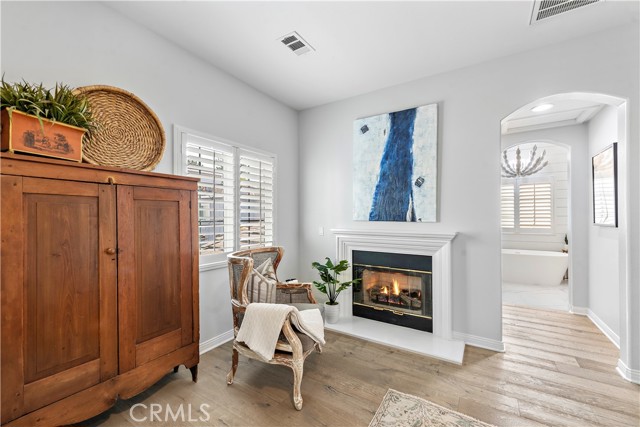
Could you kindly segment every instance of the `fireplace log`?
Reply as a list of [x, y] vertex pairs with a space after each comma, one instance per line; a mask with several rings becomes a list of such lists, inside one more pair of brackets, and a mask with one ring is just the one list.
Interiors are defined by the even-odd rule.
[[382, 282], [378, 282], [368, 286], [365, 290], [368, 294], [370, 302], [385, 305], [390, 305], [400, 307], [404, 307], [413, 310], [421, 310], [423, 303], [421, 298], [422, 292], [416, 289], [401, 289], [398, 295], [389, 292], [391, 287], [391, 283]]
[[400, 294], [400, 299], [405, 305], [410, 306], [412, 305], [412, 298], [407, 295], [403, 293], [404, 294]]

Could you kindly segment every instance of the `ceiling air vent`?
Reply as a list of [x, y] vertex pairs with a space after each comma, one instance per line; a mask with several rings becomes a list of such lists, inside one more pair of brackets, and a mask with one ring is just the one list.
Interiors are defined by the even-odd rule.
[[303, 39], [296, 31], [281, 37], [278, 40], [284, 45], [297, 55], [299, 56], [304, 54], [315, 50], [312, 46]]
[[543, 20], [581, 7], [600, 2], [605, 0], [535, 0], [533, 11], [531, 18], [530, 25]]

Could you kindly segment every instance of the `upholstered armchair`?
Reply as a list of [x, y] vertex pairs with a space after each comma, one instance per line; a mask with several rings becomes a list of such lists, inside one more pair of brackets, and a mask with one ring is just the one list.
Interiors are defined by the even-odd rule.
[[312, 308], [321, 308], [316, 302], [312, 294], [310, 284], [293, 284], [278, 282], [276, 271], [285, 250], [280, 247], [267, 247], [235, 252], [228, 255], [228, 263], [234, 331], [232, 366], [227, 376], [227, 384], [232, 385], [237, 370], [239, 354], [254, 359], [273, 364], [285, 365], [292, 369], [294, 377], [293, 388], [293, 404], [298, 411], [302, 408], [303, 400], [300, 392], [304, 361], [308, 355], [315, 350], [321, 353], [321, 347], [312, 339], [294, 328], [288, 315], [285, 321], [277, 342], [273, 358], [266, 360], [243, 343], [237, 340], [239, 331], [248, 305], [252, 303], [271, 303], [292, 305], [301, 310]]

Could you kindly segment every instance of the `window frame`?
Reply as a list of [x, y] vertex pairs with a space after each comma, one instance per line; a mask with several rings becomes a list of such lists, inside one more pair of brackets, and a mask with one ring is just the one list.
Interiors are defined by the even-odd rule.
[[[501, 201], [500, 210], [502, 214], [502, 186], [512, 184], [514, 188], [513, 196], [514, 228], [502, 227], [502, 216], [501, 219], [501, 232], [509, 234], [534, 235], [551, 235], [555, 234], [556, 221], [555, 214], [555, 181], [553, 177], [549, 176], [528, 176], [530, 177], [504, 178], [501, 181]], [[549, 228], [522, 228], [520, 225], [521, 221], [520, 212], [520, 185], [529, 185], [532, 184], [550, 184], [550, 207], [551, 219]]]
[[233, 185], [234, 201], [233, 247], [232, 251], [215, 254], [200, 255], [199, 270], [204, 271], [227, 267], [227, 253], [239, 250], [240, 236], [240, 178], [240, 156], [245, 153], [259, 159], [272, 162], [272, 168], [272, 245], [276, 245], [277, 237], [277, 175], [277, 155], [271, 153], [198, 131], [179, 125], [174, 125], [173, 173], [186, 177], [186, 148], [188, 140], [187, 136], [192, 136], [202, 140], [211, 142], [211, 147], [228, 146], [232, 151], [233, 162], [234, 166], [233, 171], [234, 176]]

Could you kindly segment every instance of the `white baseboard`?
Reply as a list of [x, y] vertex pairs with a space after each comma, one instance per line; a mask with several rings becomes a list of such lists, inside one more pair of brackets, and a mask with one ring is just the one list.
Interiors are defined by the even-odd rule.
[[[571, 310], [576, 314], [583, 314], [587, 316], [619, 350], [620, 346], [620, 339], [618, 335], [609, 328], [610, 327], [590, 309], [584, 308], [574, 308]], [[616, 369], [619, 374], [625, 379], [636, 384], [640, 384], [640, 370], [631, 369], [621, 360], [619, 359]]]
[[462, 333], [454, 331], [453, 334], [453, 338], [465, 342], [465, 344], [498, 352], [505, 352], [505, 347], [503, 342], [473, 335], [467, 334]]
[[573, 314], [587, 316], [588, 314], [588, 308], [584, 307], [580, 307], [572, 306], [569, 312]]
[[571, 313], [579, 315], [585, 315], [591, 320], [593, 324], [597, 326], [610, 341], [619, 349], [620, 347], [620, 339], [618, 335], [603, 321], [589, 308], [581, 307], [572, 307], [570, 311]]
[[603, 321], [590, 309], [588, 309], [587, 314], [588, 317], [604, 334], [619, 350], [620, 346], [620, 339], [618, 335], [609, 328], [607, 324]]
[[233, 340], [234, 336], [233, 333], [233, 329], [223, 333], [219, 335], [208, 340], [204, 341], [199, 344], [199, 351], [201, 355], [229, 341]]
[[618, 364], [616, 369], [621, 376], [625, 379], [631, 382], [636, 384], [640, 384], [640, 370], [632, 369], [626, 366], [626, 365], [622, 360], [618, 360]]

